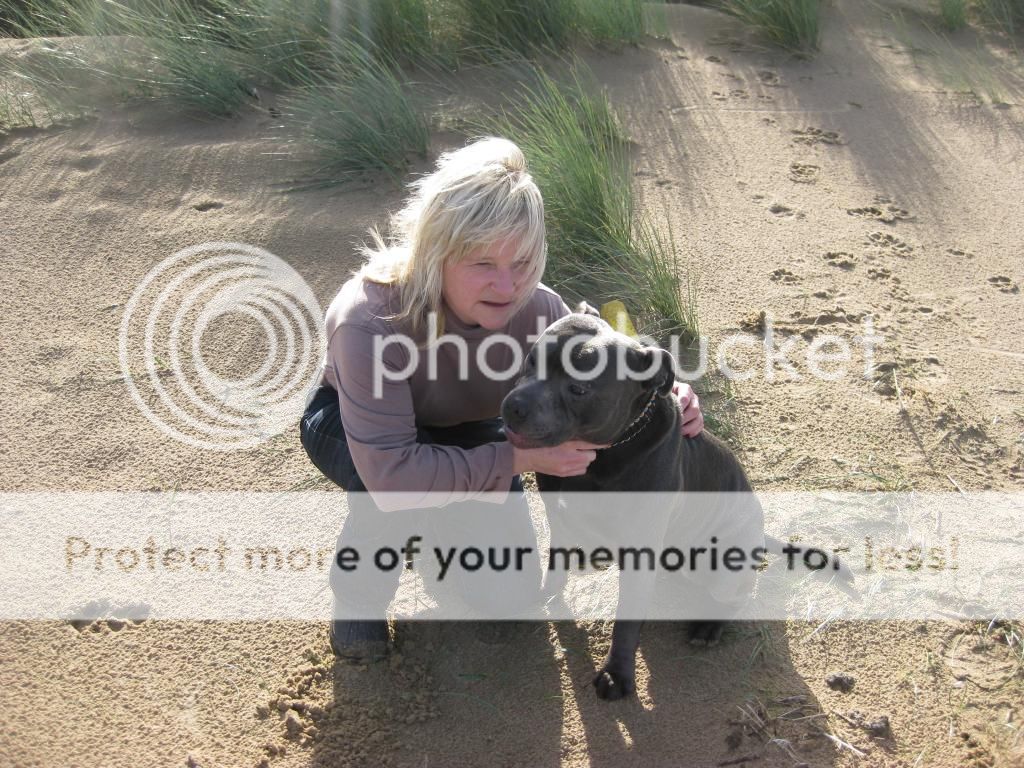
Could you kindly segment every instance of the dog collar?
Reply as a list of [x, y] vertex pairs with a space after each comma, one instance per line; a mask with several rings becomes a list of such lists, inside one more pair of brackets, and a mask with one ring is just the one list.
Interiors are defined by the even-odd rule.
[[[640, 415], [629, 425], [625, 431], [628, 435], [607, 447], [609, 448], [616, 447], [631, 440], [641, 433], [647, 424], [657, 396], [657, 391], [655, 389]], [[639, 424], [641, 425], [633, 434], [629, 434], [632, 429]]]

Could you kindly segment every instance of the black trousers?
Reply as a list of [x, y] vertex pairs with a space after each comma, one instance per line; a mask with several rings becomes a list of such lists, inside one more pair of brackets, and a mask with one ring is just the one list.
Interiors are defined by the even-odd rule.
[[[348, 512], [338, 538], [336, 552], [349, 548], [359, 553], [359, 562], [353, 571], [345, 571], [333, 564], [330, 581], [335, 600], [335, 618], [382, 619], [396, 592], [404, 564], [385, 571], [372, 562], [377, 554], [388, 548], [400, 553], [413, 536], [423, 537], [416, 563], [428, 587], [441, 587], [436, 594], [443, 616], [485, 618], [515, 618], [533, 612], [541, 600], [540, 588], [541, 574], [536, 537], [520, 479], [515, 476], [507, 500], [501, 505], [473, 501], [456, 503], [440, 508], [383, 512], [374, 504], [353, 463], [341, 420], [337, 391], [323, 384], [315, 391], [300, 422], [300, 440], [311, 461], [327, 477], [348, 492]], [[468, 449], [504, 440], [500, 418], [441, 428], [419, 428], [417, 441]], [[502, 564], [500, 555], [491, 563], [475, 569], [476, 557], [470, 552], [464, 568], [459, 556], [472, 548], [486, 554], [489, 549], [510, 554], [503, 569], [490, 566]], [[456, 552], [442, 581], [436, 555], [445, 557]], [[459, 598], [460, 606], [442, 603], [453, 594]], [[530, 550], [516, 559], [515, 549]]]

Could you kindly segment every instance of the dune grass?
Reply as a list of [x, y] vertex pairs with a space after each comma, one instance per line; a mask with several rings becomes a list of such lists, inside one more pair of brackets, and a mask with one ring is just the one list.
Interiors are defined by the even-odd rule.
[[914, 63], [939, 81], [944, 88], [956, 93], [971, 94], [979, 100], [994, 104], [1005, 104], [1016, 92], [1019, 74], [1013, 66], [993, 55], [991, 51], [979, 43], [971, 47], [955, 42], [940, 25], [919, 16], [908, 17], [905, 9], [876, 5], [885, 15], [893, 36], [913, 57]]
[[93, 93], [98, 83], [90, 76], [81, 74], [75, 63], [80, 57], [77, 43], [69, 42], [60, 46], [44, 41], [34, 50], [15, 58], [7, 56], [0, 57], [0, 133], [16, 128], [46, 128], [56, 125], [64, 125], [88, 115], [93, 109]]
[[579, 42], [609, 45], [638, 42], [644, 30], [641, 0], [353, 0], [338, 3], [333, 0], [22, 0], [0, 0], [1, 28], [20, 37], [83, 36], [93, 39], [92, 54], [76, 59], [64, 55], [56, 64], [107, 80], [126, 98], [164, 101], [198, 113], [215, 116], [233, 116], [256, 98], [258, 86], [281, 90], [293, 85], [306, 86], [319, 75], [333, 70], [340, 50], [355, 42], [377, 56], [383, 65], [456, 68], [464, 61], [487, 61], [557, 52]]
[[41, 52], [54, 51], [50, 69], [78, 70], [77, 78], [89, 75], [106, 80], [125, 98], [163, 100], [205, 114], [223, 116], [234, 114], [253, 98], [251, 81], [246, 75], [249, 58], [230, 24], [219, 22], [217, 0], [206, 0], [210, 5], [197, 6], [191, 3], [166, 0], [50, 0], [34, 5], [24, 13], [18, 31], [23, 37], [42, 37], [57, 28], [59, 34], [90, 37], [90, 46], [41, 47]]
[[966, 26], [966, 0], [938, 0], [940, 15], [944, 27], [950, 31], [955, 31]]
[[301, 144], [314, 152], [317, 165], [312, 171], [306, 185], [323, 186], [347, 181], [357, 174], [370, 171], [381, 171], [397, 179], [407, 168], [410, 155], [426, 156], [429, 140], [429, 124], [425, 114], [412, 105], [397, 74], [399, 70], [381, 53], [350, 43], [334, 51], [331, 65], [325, 71], [310, 71], [297, 75], [300, 84], [281, 102], [285, 125]]
[[32, 107], [32, 94], [23, 86], [19, 87], [17, 82], [0, 81], [0, 135], [15, 128], [32, 127], [37, 127], [38, 123], [35, 113]]
[[480, 51], [493, 49], [509, 51], [528, 56], [540, 50], [560, 48], [569, 44], [573, 32], [574, 0], [461, 0], [456, 3], [458, 23], [462, 25], [461, 35], [468, 48]]
[[538, 73], [532, 85], [524, 86], [513, 105], [496, 116], [480, 121], [479, 131], [508, 136], [523, 149], [539, 187], [544, 190], [549, 253], [546, 281], [569, 298], [601, 302], [620, 298], [634, 314], [640, 331], [660, 339], [675, 333], [689, 340], [698, 334], [693, 293], [682, 286], [672, 238], [661, 233], [651, 221], [634, 211], [629, 143], [606, 97], [593, 94], [574, 68], [572, 80], [563, 86], [544, 73]]
[[591, 44], [614, 47], [624, 44], [637, 44], [646, 32], [644, 3], [628, 0], [577, 0], [577, 23], [580, 34]]
[[738, 18], [761, 31], [768, 38], [782, 47], [797, 52], [809, 52], [818, 49], [820, 0], [719, 0], [718, 6], [724, 11]]
[[1024, 0], [976, 0], [976, 4], [979, 14], [987, 21], [994, 24], [1005, 33], [1012, 36], [1024, 28]]

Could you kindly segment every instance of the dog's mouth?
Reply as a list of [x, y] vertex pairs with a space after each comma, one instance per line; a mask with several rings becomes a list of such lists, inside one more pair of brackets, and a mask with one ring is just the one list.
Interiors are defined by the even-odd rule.
[[520, 434], [511, 429], [507, 424], [503, 427], [507, 440], [515, 447], [521, 449], [526, 449], [544, 447], [544, 443], [539, 439]]

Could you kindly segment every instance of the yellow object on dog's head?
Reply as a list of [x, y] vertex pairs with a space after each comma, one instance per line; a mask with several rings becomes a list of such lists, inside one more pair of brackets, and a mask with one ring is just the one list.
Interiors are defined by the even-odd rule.
[[632, 338], [638, 338], [637, 332], [633, 324], [626, 308], [623, 302], [619, 300], [613, 300], [602, 305], [600, 311], [600, 316], [616, 331]]

